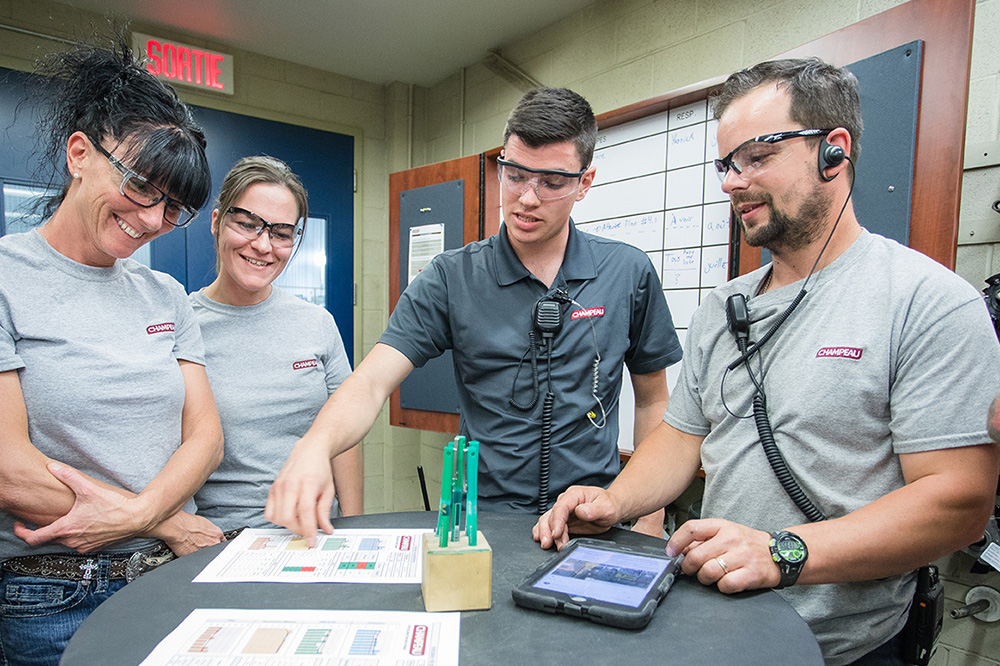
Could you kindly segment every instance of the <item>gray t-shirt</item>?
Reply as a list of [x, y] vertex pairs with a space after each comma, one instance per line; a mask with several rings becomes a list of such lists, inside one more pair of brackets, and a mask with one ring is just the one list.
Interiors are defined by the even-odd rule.
[[[296, 442], [306, 432], [329, 396], [351, 372], [339, 331], [330, 312], [273, 287], [270, 297], [254, 306], [231, 306], [211, 300], [202, 290], [189, 295], [205, 341], [207, 371], [222, 422], [226, 450], [222, 462], [195, 497], [199, 513], [224, 530], [242, 527], [274, 527], [263, 517], [269, 489]], [[339, 503], [334, 499], [332, 517], [340, 516]]]
[[[778, 446], [805, 493], [831, 518], [845, 515], [904, 485], [898, 454], [983, 444], [989, 441], [984, 419], [1000, 373], [1000, 349], [981, 295], [960, 277], [923, 255], [865, 230], [844, 254], [810, 279], [804, 300], [763, 349], [762, 358], [768, 412]], [[707, 477], [702, 516], [730, 520], [768, 532], [807, 522], [780, 485], [765, 458], [751, 414], [752, 386], [743, 365], [727, 373], [727, 366], [740, 355], [726, 324], [725, 301], [733, 293], [753, 294], [766, 273], [767, 266], [715, 289], [693, 316], [687, 339], [681, 378], [671, 397], [665, 421], [684, 432], [706, 436], [700, 452]], [[892, 637], [902, 626], [914, 590], [912, 574], [859, 583], [791, 587], [780, 592], [813, 628], [829, 666], [851, 662]], [[748, 299], [752, 341], [760, 338], [801, 289], [801, 282]], [[877, 558], [878, 542], [870, 550]]]
[[[185, 390], [178, 360], [205, 363], [200, 333], [184, 290], [174, 279], [126, 258], [107, 268], [90, 267], [73, 261], [54, 250], [37, 231], [0, 237], [0, 371], [17, 370], [27, 412], [29, 438], [39, 451], [100, 480], [138, 493], [156, 476], [181, 443], [181, 421]], [[36, 553], [73, 552], [69, 548], [53, 543], [31, 548], [13, 534], [14, 515], [0, 511], [0, 559]], [[134, 550], [155, 541], [140, 538], [116, 545], [112, 550]]]

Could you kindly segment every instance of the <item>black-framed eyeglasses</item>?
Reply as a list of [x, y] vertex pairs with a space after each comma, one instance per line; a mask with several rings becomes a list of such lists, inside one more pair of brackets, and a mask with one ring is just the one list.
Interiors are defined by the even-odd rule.
[[232, 221], [234, 230], [246, 239], [254, 239], [259, 237], [267, 228], [271, 244], [276, 247], [290, 247], [294, 244], [295, 240], [302, 232], [302, 226], [283, 223], [270, 223], [254, 213], [240, 207], [230, 206], [226, 211]]
[[754, 178], [787, 158], [790, 152], [776, 145], [781, 142], [791, 138], [827, 136], [833, 129], [803, 129], [773, 133], [752, 138], [742, 143], [724, 157], [713, 161], [720, 181], [724, 180], [730, 169], [745, 180]]
[[539, 169], [527, 167], [498, 157], [496, 161], [498, 166], [498, 177], [503, 187], [513, 194], [519, 197], [532, 187], [538, 199], [544, 201], [562, 199], [575, 193], [579, 188], [586, 169], [576, 172], [551, 169]]
[[134, 203], [145, 208], [150, 208], [165, 201], [163, 216], [164, 221], [175, 227], [183, 227], [187, 225], [198, 215], [198, 210], [188, 206], [171, 197], [150, 182], [146, 178], [127, 167], [104, 148], [100, 142], [88, 137], [94, 147], [108, 159], [110, 163], [120, 171], [123, 177], [120, 187], [121, 194]]

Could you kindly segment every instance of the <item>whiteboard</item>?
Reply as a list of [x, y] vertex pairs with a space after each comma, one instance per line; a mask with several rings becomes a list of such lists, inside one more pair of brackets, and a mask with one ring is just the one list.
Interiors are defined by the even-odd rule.
[[[717, 157], [717, 121], [710, 118], [706, 99], [600, 131], [593, 163], [597, 170], [595, 181], [587, 196], [575, 205], [573, 217], [578, 228], [589, 233], [626, 242], [646, 252], [657, 272], [682, 345], [693, 313], [711, 289], [727, 281], [729, 272], [730, 205], [711, 161]], [[619, 408], [620, 430], [619, 449], [633, 450], [634, 396], [626, 368]], [[667, 370], [668, 386], [672, 391], [680, 373], [679, 362]]]

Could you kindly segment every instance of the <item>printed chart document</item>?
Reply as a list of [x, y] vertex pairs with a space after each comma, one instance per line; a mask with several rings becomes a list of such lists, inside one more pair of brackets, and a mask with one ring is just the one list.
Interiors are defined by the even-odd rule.
[[336, 529], [332, 535], [318, 534], [316, 547], [308, 548], [304, 539], [285, 529], [245, 529], [193, 580], [197, 583], [247, 582], [327, 583], [332, 582], [377, 583], [420, 583], [422, 572], [422, 536], [430, 529]]
[[418, 273], [430, 263], [434, 257], [444, 251], [444, 243], [445, 239], [444, 224], [439, 223], [411, 227], [409, 235], [408, 259], [408, 276], [407, 285], [413, 281]]
[[436, 613], [375, 611], [196, 609], [143, 660], [140, 666], [256, 666], [262, 664], [280, 664], [284, 666], [380, 665], [433, 666], [458, 666], [460, 613]]

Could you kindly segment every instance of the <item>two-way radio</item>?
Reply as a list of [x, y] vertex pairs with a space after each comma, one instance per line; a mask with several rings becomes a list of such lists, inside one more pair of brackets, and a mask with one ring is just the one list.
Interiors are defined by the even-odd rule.
[[532, 319], [534, 330], [540, 334], [544, 340], [553, 338], [561, 329], [562, 325], [562, 313], [561, 302], [553, 299], [544, 298], [538, 301], [533, 308]]
[[[547, 390], [543, 399], [539, 471], [539, 492], [537, 509], [540, 516], [548, 509], [549, 499], [550, 455], [554, 402], [551, 377], [552, 357], [555, 336], [560, 332], [564, 322], [564, 305], [573, 304], [583, 309], [564, 289], [557, 289], [536, 302], [531, 312], [532, 328], [529, 332], [529, 347], [519, 362], [513, 382], [509, 404], [520, 411], [532, 411], [537, 404], [540, 393], [538, 366], [538, 351], [539, 345], [545, 354]], [[598, 392], [600, 355], [597, 340], [595, 325], [590, 321], [595, 355], [592, 372], [592, 393], [600, 411], [599, 421], [595, 410], [587, 414], [588, 418], [597, 429], [606, 426], [606, 414]], [[532, 378], [532, 397], [528, 403], [519, 403], [515, 397], [517, 383], [522, 367], [530, 355]]]
[[550, 453], [552, 426], [552, 415], [555, 397], [552, 388], [551, 375], [553, 338], [561, 330], [563, 322], [562, 305], [569, 296], [563, 296], [563, 292], [557, 291], [550, 297], [546, 297], [538, 301], [533, 308], [532, 321], [534, 329], [541, 337], [541, 343], [546, 355], [547, 381], [547, 390], [543, 399], [542, 428], [540, 446], [538, 514], [542, 514], [547, 510], [550, 472]]

